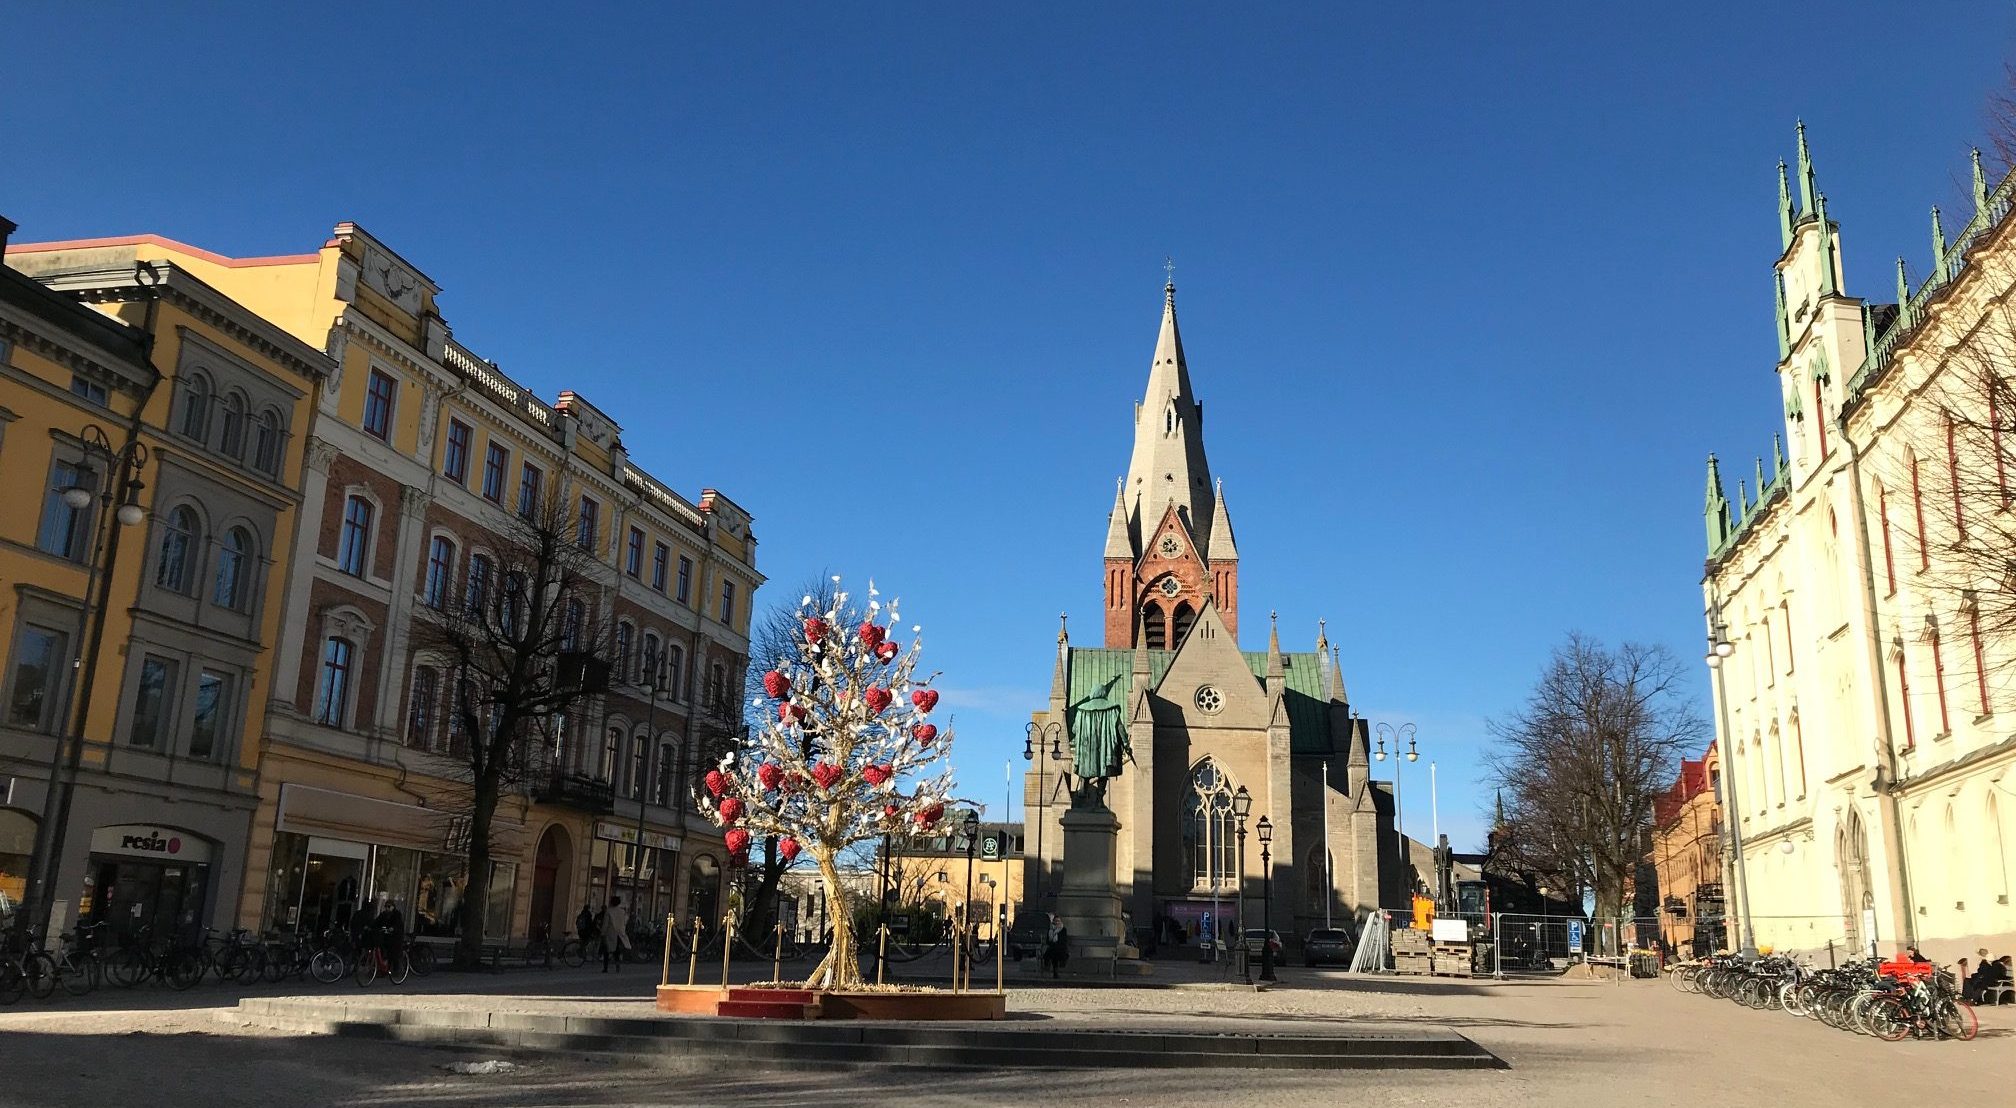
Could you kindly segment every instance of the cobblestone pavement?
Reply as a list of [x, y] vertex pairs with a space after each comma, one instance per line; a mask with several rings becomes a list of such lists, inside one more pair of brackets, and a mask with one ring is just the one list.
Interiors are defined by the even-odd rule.
[[[1704, 1096], [1739, 1105], [1890, 1106], [1902, 1094], [1936, 1088], [1941, 1103], [1998, 1105], [2016, 1099], [2016, 1007], [1984, 1013], [1982, 1036], [1973, 1043], [1879, 1043], [1785, 1016], [1678, 993], [1658, 982], [1517, 981], [1502, 984], [1370, 979], [1296, 970], [1275, 991], [1047, 986], [1014, 989], [1010, 1003], [1029, 1018], [1119, 1026], [1177, 1026], [1264, 1031], [1377, 1022], [1449, 1028], [1468, 1035], [1510, 1063], [1504, 1071], [1207, 1071], [755, 1072], [726, 1067], [699, 1075], [584, 1059], [535, 1055], [508, 1074], [477, 1077], [445, 1073], [448, 1062], [498, 1057], [497, 1051], [447, 1050], [277, 1032], [235, 1022], [224, 991], [100, 993], [80, 1001], [0, 1010], [0, 1105], [225, 1108], [258, 1105], [564, 1105], [721, 1104], [822, 1105], [872, 1099], [880, 1105], [934, 1104], [1332, 1105], [1342, 1101], [1411, 1105], [1683, 1106], [1697, 1108]], [[481, 976], [439, 975], [417, 988], [327, 989], [330, 996], [443, 1006], [540, 1009], [557, 1005], [640, 1015], [650, 973], [562, 971]], [[254, 995], [300, 995], [300, 989], [275, 989]]]

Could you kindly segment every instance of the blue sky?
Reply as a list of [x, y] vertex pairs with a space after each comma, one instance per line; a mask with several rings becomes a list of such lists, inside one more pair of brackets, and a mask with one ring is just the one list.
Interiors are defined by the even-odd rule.
[[[1896, 254], [1924, 272], [1933, 202], [1965, 219], [1966, 149], [1980, 140], [2012, 32], [2006, 4], [1364, 5], [1258, 16], [1217, 5], [844, 6], [640, 11], [587, 5], [138, 7], [113, 15], [48, 4], [10, 9], [0, 87], [0, 207], [28, 240], [153, 231], [233, 255], [310, 251], [338, 220], [355, 219], [435, 277], [457, 337], [548, 397], [571, 387], [620, 416], [634, 457], [690, 494], [716, 485], [755, 511], [774, 601], [827, 566], [900, 594], [948, 688], [966, 790], [997, 798], [1029, 712], [1045, 697], [1058, 611], [1094, 637], [1105, 517], [1152, 351], [1165, 254], [1175, 257], [1186, 348], [1240, 542], [1245, 645], [1264, 647], [1265, 612], [1279, 609], [1285, 646], [1306, 650], [1326, 616], [1355, 701], [1373, 719], [1418, 722], [1424, 756], [1440, 763], [1440, 820], [1462, 849], [1481, 839], [1483, 721], [1515, 705], [1566, 631], [1667, 643], [1699, 670], [1702, 458], [1715, 449], [1741, 474], [1778, 424], [1768, 270], [1777, 252], [1774, 167], [1805, 117], [1855, 293], [1886, 299]], [[1406, 780], [1409, 832], [1427, 837], [1425, 764]], [[853, 442], [860, 472], [832, 473], [809, 446]]]

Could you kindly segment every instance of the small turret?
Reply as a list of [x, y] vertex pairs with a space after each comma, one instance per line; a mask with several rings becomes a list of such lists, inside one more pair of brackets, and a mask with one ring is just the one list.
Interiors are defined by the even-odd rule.
[[1988, 205], [1988, 187], [1980, 149], [1975, 147], [1971, 152], [1972, 184], [1976, 216], [1977, 220]]
[[1931, 208], [1931, 226], [1933, 259], [1932, 280], [1938, 284], [1944, 284], [1950, 277], [1947, 259], [1947, 241], [1943, 227], [1940, 209], [1936, 205]]
[[1826, 199], [1823, 193], [1817, 199], [1817, 208], [1819, 243], [1818, 259], [1821, 269], [1820, 295], [1836, 295], [1839, 291], [1836, 269], [1836, 249], [1826, 207]]
[[1727, 543], [1732, 531], [1729, 512], [1730, 508], [1722, 482], [1717, 457], [1711, 453], [1707, 460], [1707, 489], [1704, 507], [1704, 519], [1706, 524], [1708, 553], [1712, 555]]
[[1782, 159], [1778, 162], [1779, 208], [1779, 219], [1781, 231], [1781, 251], [1789, 249], [1793, 239], [1794, 216], [1787, 166]]
[[1815, 215], [1819, 210], [1818, 193], [1814, 169], [1807, 141], [1804, 124], [1802, 119], [1796, 123], [1798, 172], [1800, 179], [1800, 194], [1803, 214]]

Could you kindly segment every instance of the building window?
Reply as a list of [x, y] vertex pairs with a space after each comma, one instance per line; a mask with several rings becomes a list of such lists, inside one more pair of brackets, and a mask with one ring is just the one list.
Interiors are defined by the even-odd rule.
[[269, 409], [261, 414], [255, 429], [254, 460], [255, 468], [270, 476], [278, 476], [281, 464], [282, 421], [277, 413]]
[[424, 602], [428, 607], [439, 610], [444, 608], [452, 594], [456, 549], [455, 543], [446, 536], [435, 536], [431, 543], [424, 592]]
[[242, 459], [244, 447], [245, 415], [245, 403], [239, 395], [233, 393], [226, 396], [223, 406], [223, 418], [220, 448], [223, 453], [234, 459]]
[[432, 749], [439, 692], [439, 671], [431, 667], [422, 666], [414, 670], [409, 700], [406, 735], [408, 745], [420, 749]]
[[562, 651], [574, 651], [578, 649], [580, 639], [585, 622], [585, 605], [580, 599], [571, 597], [564, 603], [560, 645]]
[[666, 591], [667, 584], [669, 556], [669, 547], [663, 543], [654, 543], [651, 577], [651, 587], [662, 594]]
[[670, 806], [672, 785], [675, 773], [674, 756], [674, 746], [670, 743], [661, 743], [658, 752], [659, 760], [657, 777], [655, 803], [660, 806]]
[[315, 722], [330, 726], [339, 726], [343, 724], [350, 694], [355, 645], [341, 637], [330, 637], [325, 643], [314, 715]]
[[185, 437], [201, 442], [207, 440], [208, 416], [212, 398], [209, 384], [206, 378], [200, 374], [192, 374], [186, 379], [180, 423], [180, 433]]
[[[1820, 460], [1824, 462], [1828, 453], [1827, 422], [1824, 391], [1820, 379], [1816, 377], [1813, 382], [1815, 424], [1817, 431], [1818, 447]], [[1763, 489], [1758, 489], [1761, 501]]]
[[1184, 848], [1189, 859], [1194, 888], [1217, 889], [1232, 887], [1238, 882], [1235, 870], [1236, 832], [1232, 803], [1234, 794], [1229, 779], [1209, 758], [1198, 765], [1191, 778], [1192, 791], [1184, 833]]
[[205, 669], [200, 671], [187, 754], [192, 758], [209, 760], [214, 756], [218, 748], [218, 740], [222, 736], [229, 707], [231, 680], [228, 675]]
[[630, 796], [634, 799], [642, 799], [648, 779], [648, 764], [650, 745], [648, 736], [640, 734], [633, 739], [634, 754], [629, 785]]
[[529, 520], [534, 518], [538, 510], [543, 472], [529, 462], [522, 463], [518, 503], [518, 511], [521, 517]]
[[1886, 595], [1893, 595], [1896, 591], [1896, 580], [1890, 522], [1887, 509], [1887, 491], [1879, 484], [1876, 490], [1876, 496], [1886, 581]]
[[197, 537], [198, 525], [194, 512], [186, 506], [177, 506], [169, 514], [164, 524], [157, 556], [156, 586], [176, 593], [187, 593], [193, 568], [191, 564], [191, 548]]
[[469, 464], [472, 428], [461, 420], [451, 418], [445, 440], [442, 473], [459, 485], [465, 484]]
[[373, 514], [373, 505], [361, 496], [351, 495], [346, 500], [345, 511], [339, 539], [338, 562], [339, 570], [363, 578], [367, 570]]
[[1955, 421], [1951, 411], [1943, 412], [1945, 443], [1950, 480], [1950, 487], [1954, 517], [1956, 540], [1964, 541], [1966, 537], [1966, 524], [1962, 499], [1961, 474], [1958, 465]]
[[592, 552], [596, 550], [599, 525], [599, 502], [585, 495], [580, 498], [576, 540], [577, 546], [582, 550]]
[[1146, 649], [1164, 649], [1167, 643], [1165, 617], [1159, 606], [1151, 604], [1146, 606], [1143, 615], [1143, 631]]
[[683, 555], [678, 558], [678, 569], [676, 599], [682, 603], [690, 603], [690, 593], [693, 565], [691, 559]]
[[727, 682], [725, 666], [715, 662], [710, 668], [710, 681], [709, 696], [711, 704], [718, 711], [726, 708], [727, 703]]
[[1994, 458], [1995, 476], [1998, 499], [2003, 508], [2011, 505], [2011, 493], [2007, 477], [2007, 459], [2003, 437], [2002, 416], [2010, 401], [2008, 384], [1991, 373], [1988, 385], [1989, 407], [1990, 443]]
[[1969, 624], [1970, 642], [1975, 674], [1980, 714], [1985, 717], [1991, 714], [1991, 709], [1981, 634], [1978, 607], [1970, 606], [1967, 610]]
[[175, 662], [148, 654], [144, 657], [136, 684], [133, 715], [128, 738], [130, 745], [143, 748], [157, 747], [167, 720], [168, 706], [171, 702]]
[[508, 464], [508, 450], [499, 444], [492, 442], [486, 446], [482, 488], [482, 494], [485, 499], [501, 505]]
[[389, 441], [396, 393], [396, 381], [383, 371], [372, 369], [369, 375], [363, 415], [363, 429], [368, 433], [383, 440]]
[[1921, 570], [1929, 569], [1929, 536], [1926, 528], [1918, 459], [1914, 455], [1910, 458], [1909, 466], [1915, 522], [1920, 556]]
[[105, 385], [73, 373], [70, 389], [72, 394], [98, 407], [108, 407], [109, 398]]
[[212, 602], [218, 606], [234, 610], [240, 609], [245, 600], [244, 594], [248, 576], [248, 562], [253, 546], [249, 532], [240, 527], [233, 527], [227, 531], [219, 547], [217, 567], [213, 585]]
[[645, 536], [641, 529], [632, 526], [628, 533], [625, 555], [625, 573], [634, 579], [641, 577]]
[[655, 687], [659, 676], [660, 648], [660, 637], [652, 632], [646, 632], [643, 637], [640, 682], [649, 687]]
[[524, 573], [510, 570], [503, 575], [499, 616], [500, 626], [514, 639], [523, 635], [528, 611], [527, 595], [528, 581]]
[[684, 648], [676, 643], [668, 643], [666, 649], [667, 695], [676, 702], [680, 697], [680, 689], [684, 674]]
[[[86, 555], [86, 537], [98, 497], [98, 475], [90, 468], [80, 463], [59, 459], [52, 466], [49, 487], [46, 493], [37, 544], [41, 550], [74, 561], [82, 561]], [[82, 508], [73, 508], [65, 502], [64, 493], [79, 488], [89, 491], [93, 499]]]
[[1900, 690], [1899, 705], [1904, 731], [1904, 750], [1908, 752], [1915, 749], [1915, 730], [1910, 701], [1910, 690], [1907, 658], [1900, 649], [1895, 656], [1895, 663]]
[[631, 666], [634, 629], [630, 622], [619, 623], [616, 633], [614, 669], [618, 679], [627, 683], [633, 680]]
[[492, 560], [486, 555], [477, 553], [470, 556], [465, 584], [465, 611], [470, 618], [480, 618], [488, 606], [488, 592], [492, 575]]
[[734, 581], [724, 581], [722, 585], [719, 619], [724, 625], [731, 625], [733, 620], [736, 588]]
[[614, 786], [619, 785], [622, 752], [625, 737], [621, 727], [611, 726], [607, 729], [600, 773], [602, 779]]
[[27, 623], [23, 628], [14, 653], [7, 716], [9, 725], [41, 731], [57, 730], [56, 709], [59, 698], [57, 693], [67, 667], [67, 635], [60, 631]]
[[1935, 627], [1930, 633], [1928, 637], [1932, 658], [1936, 700], [1939, 722], [1939, 734], [1943, 736], [1951, 733], [1949, 709], [1946, 691], [1941, 635]]

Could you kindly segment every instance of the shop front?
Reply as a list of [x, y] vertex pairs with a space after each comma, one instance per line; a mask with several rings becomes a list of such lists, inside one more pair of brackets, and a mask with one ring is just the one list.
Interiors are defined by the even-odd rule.
[[641, 840], [636, 825], [601, 819], [595, 826], [595, 838], [590, 863], [590, 904], [605, 905], [610, 895], [621, 895], [639, 927], [654, 927], [672, 910], [682, 842], [679, 836], [645, 830]]
[[38, 821], [33, 815], [20, 809], [0, 807], [0, 932], [12, 927], [14, 913], [18, 911], [25, 896]]
[[91, 833], [88, 859], [77, 904], [78, 919], [90, 925], [105, 925], [112, 942], [122, 945], [149, 937], [170, 937], [181, 942], [199, 941], [207, 919], [215, 843], [185, 831], [147, 823], [101, 826]]
[[[426, 938], [459, 936], [467, 884], [467, 821], [450, 813], [290, 783], [282, 787], [263, 917], [264, 927], [285, 931], [314, 933], [354, 927], [358, 913], [386, 901], [398, 909], [413, 933]], [[506, 942], [511, 937], [523, 827], [500, 819], [493, 828], [491, 874], [484, 916], [487, 939]]]

